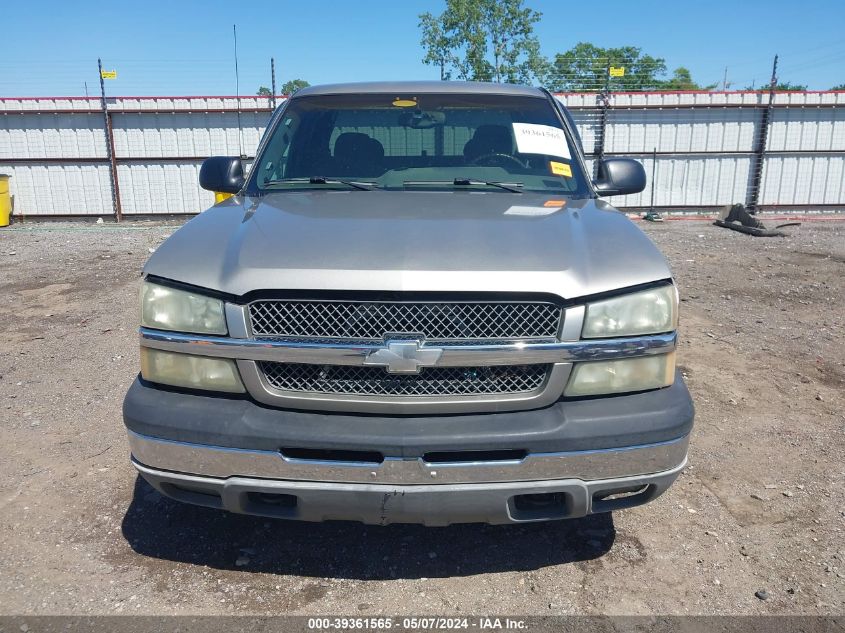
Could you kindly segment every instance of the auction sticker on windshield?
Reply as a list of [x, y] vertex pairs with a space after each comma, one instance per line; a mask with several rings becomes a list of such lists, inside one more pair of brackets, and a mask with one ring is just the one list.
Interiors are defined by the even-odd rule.
[[550, 161], [549, 163], [551, 174], [572, 178], [572, 173], [571, 166], [567, 164], [559, 162], [554, 161]]
[[563, 129], [540, 124], [520, 123], [512, 124], [518, 152], [522, 154], [536, 154], [560, 157], [567, 159], [572, 159]]

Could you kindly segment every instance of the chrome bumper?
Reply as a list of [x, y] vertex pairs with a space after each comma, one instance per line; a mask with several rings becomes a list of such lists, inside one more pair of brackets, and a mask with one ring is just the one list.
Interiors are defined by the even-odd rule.
[[573, 479], [588, 481], [653, 474], [674, 469], [686, 460], [689, 435], [667, 442], [610, 449], [547, 453], [533, 453], [520, 460], [469, 462], [429, 463], [420, 458], [410, 459], [387, 457], [381, 462], [347, 462], [292, 459], [274, 451], [248, 450], [202, 445], [154, 438], [128, 431], [129, 443], [135, 462], [154, 469], [222, 479], [240, 477], [295, 481], [404, 485], [465, 484], [500, 482], [517, 482]]
[[570, 479], [525, 482], [398, 486], [394, 485], [272, 480], [244, 477], [223, 479], [181, 474], [154, 469], [135, 463], [141, 475], [162, 494], [178, 501], [240, 513], [305, 521], [349, 520], [378, 525], [394, 523], [416, 523], [432, 526], [443, 526], [455, 523], [518, 523], [577, 518], [588, 514], [615, 511], [648, 503], [667, 490], [685, 466], [685, 460], [671, 470], [645, 475], [589, 481]]

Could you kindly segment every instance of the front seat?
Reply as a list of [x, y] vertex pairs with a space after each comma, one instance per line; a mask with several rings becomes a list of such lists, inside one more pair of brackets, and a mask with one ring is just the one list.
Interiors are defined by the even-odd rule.
[[349, 175], [356, 176], [377, 177], [384, 173], [384, 149], [383, 144], [363, 133], [352, 132], [339, 134], [334, 145], [334, 175], [345, 176]]
[[470, 162], [481, 156], [492, 154], [501, 154], [513, 156], [513, 139], [510, 131], [507, 127], [500, 125], [487, 124], [479, 126], [475, 131], [472, 137], [465, 145], [463, 151], [466, 162]]

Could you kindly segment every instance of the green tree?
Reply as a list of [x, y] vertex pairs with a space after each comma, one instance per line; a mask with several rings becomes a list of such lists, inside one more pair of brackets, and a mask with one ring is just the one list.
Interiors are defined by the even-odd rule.
[[533, 33], [533, 26], [541, 17], [540, 13], [523, 6], [523, 0], [446, 0], [446, 10], [437, 17], [428, 12], [420, 15], [421, 43], [425, 51], [423, 63], [440, 67], [442, 79], [452, 78], [453, 72], [459, 79], [516, 83], [529, 83], [533, 80], [542, 81], [547, 69], [547, 62], [540, 53], [539, 41]]
[[671, 78], [660, 83], [659, 90], [673, 90], [677, 91], [684, 90], [712, 90], [716, 88], [717, 84], [711, 84], [706, 86], [702, 86], [693, 81], [689, 70], [685, 67], [679, 67], [674, 70]]
[[839, 91], [845, 90], [845, 83], [831, 87], [830, 90], [841, 90]]
[[794, 84], [790, 82], [786, 81], [784, 82], [780, 82], [775, 86], [775, 90], [782, 91], [807, 91], [807, 85], [798, 84]]
[[430, 12], [419, 15], [420, 20], [419, 25], [422, 32], [421, 43], [426, 53], [423, 59], [423, 64], [440, 66], [440, 80], [447, 80], [451, 78], [451, 69], [455, 63], [452, 54], [452, 48], [451, 39], [444, 34], [441, 18], [433, 16]]
[[[641, 49], [633, 46], [625, 46], [617, 48], [602, 48], [587, 42], [580, 42], [568, 51], [556, 54], [552, 66], [547, 86], [553, 90], [577, 92], [603, 90], [607, 85], [611, 90], [622, 91], [644, 91], [660, 89], [662, 82], [660, 78], [666, 71], [665, 59], [643, 54]], [[624, 77], [609, 77], [609, 67], [624, 67]]]
[[[800, 84], [794, 84], [785, 80], [784, 82], [778, 82], [774, 88], [777, 91], [806, 91], [808, 86]], [[747, 86], [746, 85], [745, 90], [761, 92], [768, 92], [771, 87], [767, 84], [759, 87]]]
[[311, 85], [308, 81], [300, 79], [293, 79], [285, 82], [281, 87], [281, 94], [290, 95], [302, 88], [308, 87]]
[[256, 94], [259, 96], [272, 96], [271, 90], [265, 86], [260, 86]]

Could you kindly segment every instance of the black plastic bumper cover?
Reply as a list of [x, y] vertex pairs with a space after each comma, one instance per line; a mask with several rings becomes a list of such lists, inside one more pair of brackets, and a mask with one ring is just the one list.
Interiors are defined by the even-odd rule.
[[573, 451], [621, 447], [669, 441], [690, 434], [694, 416], [693, 404], [679, 371], [674, 384], [668, 388], [637, 394], [562, 402], [537, 410], [463, 415], [417, 416], [384, 416], [311, 412], [269, 408], [245, 398], [230, 398], [164, 390], [136, 378], [126, 396], [122, 407], [126, 428], [143, 435], [178, 441], [244, 449], [277, 450], [281, 447], [298, 447], [334, 450], [377, 451], [388, 457], [419, 457], [426, 452], [441, 451], [518, 449], [533, 452]]

